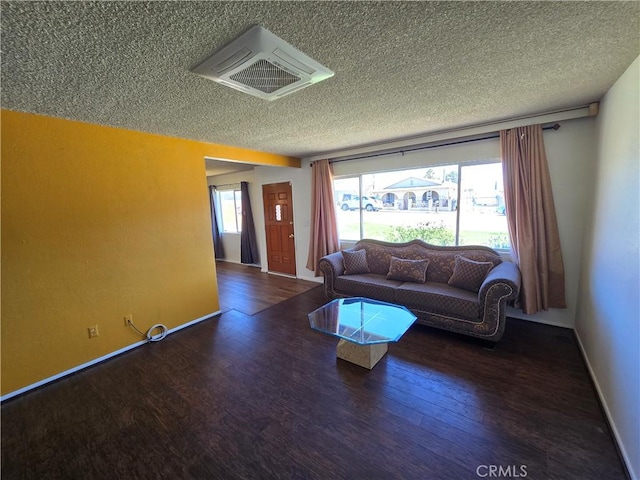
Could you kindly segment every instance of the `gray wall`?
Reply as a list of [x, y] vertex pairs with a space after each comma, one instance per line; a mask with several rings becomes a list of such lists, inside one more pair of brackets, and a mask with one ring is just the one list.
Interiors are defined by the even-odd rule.
[[[287, 181], [292, 183], [292, 187], [294, 210], [294, 225], [297, 277], [313, 281], [320, 282], [321, 278], [314, 277], [314, 273], [305, 268], [307, 259], [310, 230], [310, 222], [311, 198], [310, 194], [311, 178], [311, 169], [307, 162], [303, 162], [303, 168], [279, 167], [255, 167], [254, 170], [208, 178], [208, 185], [220, 185], [238, 183], [242, 181], [248, 181], [257, 238], [260, 249], [261, 271], [267, 271], [266, 250], [266, 240], [262, 194], [262, 185]], [[240, 234], [222, 233], [225, 251], [225, 261], [240, 263]]]
[[632, 478], [640, 478], [640, 251], [640, 204], [639, 111], [640, 59], [636, 60], [603, 98], [596, 124], [597, 149], [594, 187], [589, 198], [589, 219], [585, 231], [585, 242], [579, 286], [578, 301], [575, 329], [593, 378], [632, 474]]

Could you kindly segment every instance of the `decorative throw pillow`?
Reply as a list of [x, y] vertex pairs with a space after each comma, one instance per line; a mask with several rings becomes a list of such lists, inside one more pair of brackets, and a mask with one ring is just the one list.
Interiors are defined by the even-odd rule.
[[345, 267], [345, 275], [349, 275], [367, 273], [371, 273], [367, 261], [366, 250], [362, 249], [361, 250], [349, 251], [342, 251], [344, 265]]
[[473, 292], [477, 293], [488, 273], [493, 267], [493, 263], [489, 262], [480, 262], [469, 259], [460, 255], [456, 255], [454, 270], [448, 282], [449, 285]]
[[406, 282], [425, 283], [426, 279], [426, 274], [429, 263], [428, 259], [420, 260], [403, 259], [396, 257], [391, 257], [389, 272], [386, 277], [388, 279], [402, 281]]

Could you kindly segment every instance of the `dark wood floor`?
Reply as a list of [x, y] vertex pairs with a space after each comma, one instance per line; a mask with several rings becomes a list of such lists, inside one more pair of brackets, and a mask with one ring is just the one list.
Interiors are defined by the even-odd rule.
[[248, 315], [253, 315], [273, 305], [317, 286], [318, 283], [261, 272], [260, 268], [217, 260], [216, 265], [219, 291], [220, 307], [222, 312], [233, 309]]
[[504, 339], [493, 352], [470, 339], [419, 326], [412, 327], [371, 372], [335, 358], [335, 340], [309, 328], [306, 314], [326, 301], [319, 286], [250, 316], [235, 309], [171, 335], [161, 342], [147, 345], [2, 404], [2, 479], [42, 479], [46, 478], [237, 479], [471, 479], [487, 477], [491, 465], [508, 469], [512, 478], [543, 479], [622, 479], [626, 477], [570, 330], [514, 320], [509, 321]]

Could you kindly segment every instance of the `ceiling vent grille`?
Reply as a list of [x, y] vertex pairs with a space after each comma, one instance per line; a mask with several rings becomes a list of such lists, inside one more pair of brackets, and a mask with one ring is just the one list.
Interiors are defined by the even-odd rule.
[[254, 26], [238, 38], [216, 52], [192, 70], [195, 73], [222, 84], [267, 100], [274, 100], [333, 76], [334, 73], [261, 26]]
[[256, 62], [244, 69], [228, 77], [232, 80], [261, 91], [268, 94], [272, 93], [293, 83], [301, 80], [300, 76], [293, 75], [264, 59]]

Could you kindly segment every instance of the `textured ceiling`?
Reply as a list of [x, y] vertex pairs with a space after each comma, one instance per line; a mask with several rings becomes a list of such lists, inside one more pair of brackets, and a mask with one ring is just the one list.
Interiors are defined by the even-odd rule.
[[[1, 107], [12, 109], [295, 156], [304, 156], [584, 104], [598, 100], [640, 53], [639, 2], [123, 2], [2, 2]], [[335, 77], [270, 103], [220, 85], [189, 72], [191, 68], [253, 24], [261, 24], [335, 72]]]

